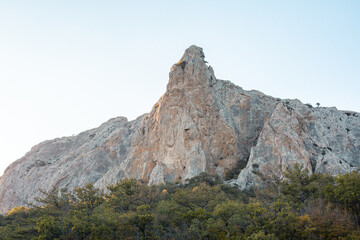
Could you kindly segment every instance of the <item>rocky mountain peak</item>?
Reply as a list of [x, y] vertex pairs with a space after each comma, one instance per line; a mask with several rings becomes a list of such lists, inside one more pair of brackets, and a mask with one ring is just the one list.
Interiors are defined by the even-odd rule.
[[204, 61], [205, 56], [202, 48], [195, 45], [193, 45], [186, 49], [181, 59], [181, 61], [188, 61], [186, 62], [200, 60]]
[[175, 64], [171, 68], [169, 75], [169, 82], [167, 88], [168, 91], [172, 91], [174, 89], [185, 88], [185, 89], [189, 88], [210, 86], [214, 84], [216, 80], [212, 67], [207, 65], [205, 60], [205, 56], [202, 48], [193, 45], [186, 49], [181, 59]]
[[98, 127], [81, 133], [73, 137], [60, 138], [43, 142], [34, 147], [25, 156], [11, 164], [0, 179], [0, 213], [4, 213], [12, 208], [30, 203], [34, 203], [34, 199], [41, 196], [39, 189], [46, 191], [56, 188], [69, 190], [83, 186], [89, 182], [102, 189], [124, 178], [133, 178], [140, 179], [150, 184], [179, 181], [183, 182], [203, 172], [217, 175], [235, 185], [246, 188], [256, 184], [259, 180], [255, 172], [278, 174], [295, 163], [299, 163], [308, 168], [310, 173], [325, 172], [334, 175], [360, 168], [360, 114], [353, 112], [345, 112], [332, 108], [316, 108], [302, 104], [299, 100], [277, 99], [257, 91], [246, 91], [230, 82], [216, 79], [213, 69], [207, 65], [202, 48], [193, 45], [186, 50], [180, 61], [173, 65], [170, 72], [167, 90], [149, 112], [130, 122], [122, 117], [112, 119]]

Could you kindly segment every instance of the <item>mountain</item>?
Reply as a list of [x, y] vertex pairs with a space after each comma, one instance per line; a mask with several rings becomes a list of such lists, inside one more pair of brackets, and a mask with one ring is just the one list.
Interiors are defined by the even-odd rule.
[[150, 184], [166, 182], [183, 181], [204, 172], [218, 175], [241, 188], [247, 188], [258, 182], [256, 171], [276, 175], [281, 178], [282, 171], [296, 163], [300, 163], [311, 172], [326, 172], [334, 175], [354, 170], [360, 166], [360, 114], [355, 112], [340, 111], [335, 108], [312, 107], [303, 104], [298, 100], [283, 100], [266, 95], [258, 91], [246, 91], [230, 82], [217, 79], [212, 68], [207, 65], [202, 48], [192, 45], [185, 52], [180, 61], [172, 66], [166, 92], [153, 107], [150, 113], [145, 114], [130, 122], [124, 116], [111, 119], [97, 128], [83, 132], [76, 136], [59, 138], [41, 143], [35, 146], [25, 156], [11, 164], [0, 179], [0, 212], [4, 213], [14, 207], [34, 202], [34, 198], [41, 196], [40, 190], [49, 191], [55, 187], [70, 190], [90, 182], [103, 189], [106, 185], [113, 184], [123, 178], [138, 178]]

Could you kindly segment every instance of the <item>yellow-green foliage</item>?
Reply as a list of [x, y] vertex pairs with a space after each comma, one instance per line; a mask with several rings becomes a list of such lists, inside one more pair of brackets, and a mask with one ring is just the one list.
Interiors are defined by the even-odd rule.
[[6, 215], [10, 215], [18, 213], [30, 211], [28, 210], [30, 209], [23, 206], [19, 206], [21, 207], [15, 207], [6, 213]]
[[14, 208], [4, 216], [0, 216], [0, 239], [141, 239], [255, 239], [259, 240], [304, 239], [359, 239], [357, 203], [360, 192], [359, 173], [355, 172], [333, 178], [321, 174], [309, 176], [301, 166], [297, 165], [285, 172], [286, 179], [272, 184], [268, 191], [243, 191], [223, 184], [218, 177], [204, 174], [188, 180], [186, 184], [163, 184], [156, 186], [149, 186], [133, 179], [125, 179], [114, 185], [108, 186], [108, 194], [104, 193], [90, 184], [69, 193], [55, 189], [44, 194], [44, 198], [38, 199], [44, 206], [31, 208], [21, 207]]

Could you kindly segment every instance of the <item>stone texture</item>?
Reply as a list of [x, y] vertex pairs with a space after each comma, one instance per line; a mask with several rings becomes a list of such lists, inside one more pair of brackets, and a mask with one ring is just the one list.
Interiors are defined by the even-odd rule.
[[98, 128], [83, 132], [76, 136], [72, 137], [65, 137], [43, 142], [33, 147], [25, 156], [11, 164], [5, 171], [4, 175], [0, 178], [0, 212], [4, 213], [13, 207], [23, 205], [27, 202], [34, 203], [33, 198], [41, 196], [39, 189], [49, 191], [54, 187], [65, 188], [70, 190], [78, 186], [82, 186], [89, 182], [96, 182], [110, 169], [116, 166], [125, 159], [129, 151], [133, 134], [138, 127], [142, 117], [130, 122], [124, 117], [120, 117], [109, 120]]
[[180, 61], [172, 66], [166, 92], [154, 106], [152, 110], [142, 121], [139, 128], [134, 135], [131, 150], [127, 159], [114, 169], [103, 177], [102, 183], [108, 184], [124, 177], [142, 179], [150, 183], [156, 183], [169, 181], [184, 180], [195, 176], [204, 171], [222, 176], [228, 169], [232, 169], [238, 161], [246, 162], [250, 152], [251, 146], [255, 144], [266, 119], [270, 117], [277, 104], [277, 100], [256, 91], [247, 92], [227, 81], [217, 80], [212, 69], [204, 60], [204, 54], [201, 48], [192, 46], [185, 51]]
[[112, 119], [95, 129], [90, 130], [73, 137], [66, 137], [40, 143], [22, 158], [11, 164], [0, 179], [0, 212], [3, 213], [13, 207], [23, 205], [40, 196], [39, 188], [46, 191], [56, 187], [70, 189], [91, 182], [104, 190], [106, 185], [113, 184], [125, 177], [142, 179], [150, 184], [165, 182], [182, 181], [195, 176], [202, 172], [214, 173], [224, 177], [227, 171], [242, 165], [246, 167], [240, 173], [238, 178], [229, 182], [244, 188], [256, 183], [257, 179], [253, 171], [274, 168], [281, 171], [296, 162], [301, 163], [312, 172], [327, 172], [334, 174], [353, 170], [360, 165], [360, 114], [353, 112], [338, 111], [334, 108], [311, 108], [296, 100], [282, 100], [271, 97], [257, 91], [246, 91], [228, 81], [219, 80], [215, 77], [213, 69], [205, 63], [203, 49], [192, 45], [185, 52], [180, 61], [172, 66], [166, 92], [153, 107], [150, 113], [146, 114], [131, 122], [122, 117]]
[[240, 188], [246, 188], [260, 181], [253, 171], [268, 172], [274, 172], [273, 170], [279, 174], [296, 163], [302, 164], [311, 173], [328, 173], [332, 175], [349, 172], [357, 169], [360, 165], [360, 114], [354, 112], [344, 111], [339, 111], [335, 108], [325, 108], [321, 107], [313, 108], [307, 106], [296, 100], [285, 100], [279, 102], [270, 119], [266, 122], [258, 140], [257, 145], [251, 149], [250, 157], [246, 168], [241, 171], [237, 180], [232, 182], [240, 186]]

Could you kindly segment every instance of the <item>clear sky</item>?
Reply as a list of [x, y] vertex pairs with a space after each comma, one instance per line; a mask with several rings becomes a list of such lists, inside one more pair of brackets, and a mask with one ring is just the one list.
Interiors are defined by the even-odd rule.
[[335, 106], [339, 109], [360, 111], [360, 1], [303, 0], [211, 1], [182, 0], [178, 1], [161, 0], [142, 1], [42, 0], [0, 0], [0, 175], [9, 164], [24, 155], [34, 145], [45, 140], [63, 136], [69, 136], [97, 126], [113, 117], [126, 116], [130, 121], [149, 110], [165, 91], [171, 65], [179, 60], [186, 48], [193, 44], [203, 47], [208, 62], [214, 69], [217, 78], [229, 80], [247, 90], [256, 89], [274, 97], [287, 98], [297, 98], [304, 103], [310, 103], [314, 105], [318, 102], [323, 106]]

